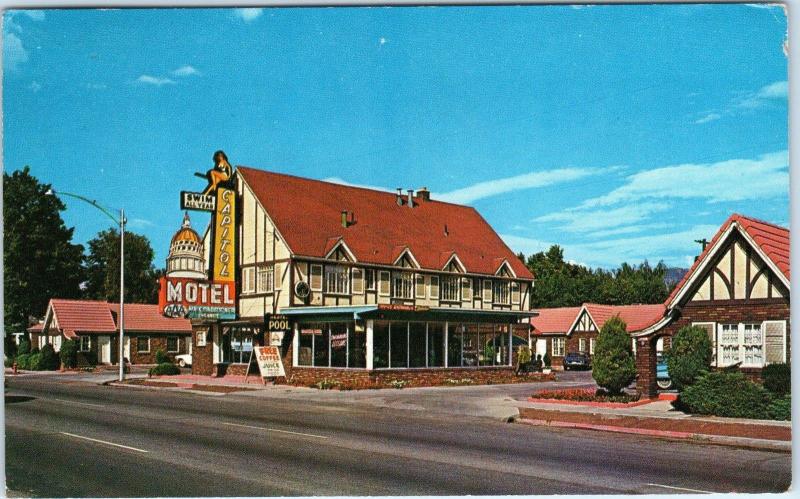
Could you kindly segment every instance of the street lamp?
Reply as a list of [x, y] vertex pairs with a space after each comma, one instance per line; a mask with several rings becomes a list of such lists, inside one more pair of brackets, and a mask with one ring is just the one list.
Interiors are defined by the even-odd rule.
[[119, 333], [119, 353], [118, 357], [119, 369], [119, 381], [124, 381], [124, 282], [124, 240], [125, 222], [124, 209], [120, 208], [118, 219], [107, 209], [100, 205], [95, 201], [80, 195], [60, 191], [58, 192], [51, 188], [45, 194], [54, 196], [59, 195], [72, 197], [83, 201], [93, 206], [101, 211], [119, 225], [120, 229], [120, 294]]

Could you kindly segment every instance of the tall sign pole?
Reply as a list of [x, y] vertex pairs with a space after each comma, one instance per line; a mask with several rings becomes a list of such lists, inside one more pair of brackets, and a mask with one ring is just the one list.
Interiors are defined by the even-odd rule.
[[120, 209], [120, 290], [119, 341], [119, 380], [121, 383], [124, 379], [124, 248], [125, 226], [125, 220], [124, 209]]

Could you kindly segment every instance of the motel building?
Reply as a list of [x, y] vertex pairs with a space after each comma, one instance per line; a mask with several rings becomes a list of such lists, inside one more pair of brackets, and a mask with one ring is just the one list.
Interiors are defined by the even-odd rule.
[[[224, 287], [215, 294], [223, 308], [230, 305], [231, 314], [190, 314], [193, 331], [193, 374], [213, 376], [259, 374], [251, 358], [254, 345], [279, 346], [288, 383], [309, 385], [324, 379], [372, 380], [389, 379], [414, 379], [435, 383], [453, 377], [470, 377], [478, 382], [511, 374], [518, 345], [529, 345], [529, 323], [533, 275], [474, 208], [434, 200], [426, 189], [393, 193], [319, 181], [239, 166], [228, 183], [236, 199], [217, 192], [217, 203], [188, 209], [217, 210], [201, 240], [189, 227], [177, 239], [185, 254], [178, 256], [174, 247], [168, 264], [165, 309], [184, 299], [194, 276], [213, 285], [221, 278], [232, 278], [229, 291]], [[223, 228], [222, 204], [235, 207], [235, 232]], [[235, 248], [234, 263], [224, 255], [226, 247]], [[211, 309], [220, 304], [204, 303]]]

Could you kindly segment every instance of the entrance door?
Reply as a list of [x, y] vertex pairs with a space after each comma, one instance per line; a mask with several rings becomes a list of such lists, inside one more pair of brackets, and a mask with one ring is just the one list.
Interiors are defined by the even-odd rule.
[[124, 342], [124, 352], [123, 354], [125, 359], [127, 359], [129, 363], [131, 361], [130, 350], [130, 337], [126, 336], [125, 335]]
[[98, 336], [99, 362], [105, 364], [111, 364], [111, 340], [110, 336]]

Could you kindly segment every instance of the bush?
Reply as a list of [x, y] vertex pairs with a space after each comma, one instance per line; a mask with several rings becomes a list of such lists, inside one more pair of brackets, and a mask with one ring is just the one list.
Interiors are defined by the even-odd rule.
[[18, 347], [17, 351], [17, 355], [27, 354], [31, 353], [30, 342], [26, 339], [22, 339]]
[[36, 352], [38, 353], [33, 353], [29, 354], [28, 361], [28, 370], [33, 370], [35, 371], [42, 370], [42, 366], [41, 359], [42, 357], [40, 352]]
[[627, 332], [625, 322], [617, 316], [606, 321], [599, 333], [593, 359], [593, 377], [599, 386], [603, 387], [612, 395], [617, 395], [635, 379], [636, 373], [635, 359], [632, 352], [630, 336]]
[[78, 345], [75, 340], [67, 340], [61, 343], [62, 345], [59, 353], [60, 357], [61, 363], [65, 368], [75, 368], [77, 365], [77, 359]]
[[172, 363], [167, 362], [165, 363], [160, 363], [149, 370], [149, 375], [176, 375], [180, 374], [180, 368]]
[[790, 364], [779, 363], [781, 364], [771, 364], [764, 367], [761, 373], [763, 385], [770, 393], [782, 397], [791, 393], [791, 381]]
[[694, 383], [699, 376], [709, 371], [712, 358], [712, 345], [707, 333], [704, 329], [693, 326], [685, 326], [678, 331], [672, 339], [671, 346], [665, 353], [666, 362], [670, 378], [679, 391]]
[[774, 399], [767, 408], [767, 415], [770, 419], [787, 421], [791, 419], [791, 397], [789, 395], [783, 397]]
[[40, 367], [41, 370], [57, 370], [60, 362], [59, 358], [51, 344], [47, 344], [42, 347], [40, 355], [41, 356]]
[[162, 349], [158, 349], [155, 353], [155, 360], [157, 364], [171, 363], [170, 362], [170, 360], [166, 354]]
[[543, 359], [543, 360], [545, 367], [550, 368], [551, 366], [551, 358], [549, 354], [549, 352], [545, 352]]
[[21, 354], [16, 357], [16, 360], [18, 369], [23, 370], [28, 370], [29, 368], [29, 362], [30, 354], [28, 353], [24, 353], [26, 354]]
[[767, 408], [771, 401], [771, 396], [763, 387], [748, 380], [741, 372], [712, 372], [703, 375], [681, 393], [677, 401], [673, 403], [675, 407], [686, 412], [697, 414], [744, 418], [763, 419], [767, 417]]

